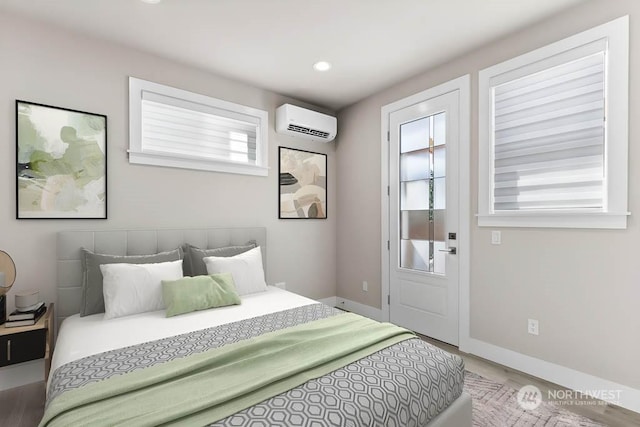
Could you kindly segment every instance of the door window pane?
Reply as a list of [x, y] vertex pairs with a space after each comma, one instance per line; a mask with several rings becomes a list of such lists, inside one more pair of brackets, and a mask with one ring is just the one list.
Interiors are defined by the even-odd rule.
[[446, 176], [446, 145], [442, 145], [434, 148], [434, 178], [438, 178]]
[[446, 198], [446, 118], [444, 112], [400, 125], [400, 163], [399, 167], [400, 189], [400, 249], [400, 267], [439, 274], [445, 274], [446, 258], [445, 253], [440, 251], [446, 249], [445, 228]]
[[[444, 241], [445, 232], [444, 229], [444, 220], [445, 210], [411, 210], [409, 211], [401, 211], [401, 239], [441, 240]], [[433, 228], [428, 215], [433, 215]]]
[[429, 197], [430, 193], [429, 188], [429, 180], [421, 180], [417, 181], [401, 182], [401, 210], [429, 210], [430, 202]]
[[428, 148], [409, 152], [401, 154], [400, 159], [401, 165], [400, 169], [401, 173], [401, 182], [405, 181], [409, 181], [429, 179], [430, 171], [428, 167], [429, 163], [429, 156], [430, 154]]
[[415, 121], [403, 124], [401, 128], [400, 152], [403, 153], [428, 148], [430, 135], [431, 121], [429, 116]]
[[401, 267], [404, 268], [429, 272], [430, 271], [430, 242], [427, 240], [401, 240]]
[[433, 179], [434, 186], [433, 203], [433, 209], [446, 209], [446, 177], [442, 177]]
[[434, 128], [433, 132], [434, 146], [446, 145], [446, 117], [444, 112], [433, 116]]

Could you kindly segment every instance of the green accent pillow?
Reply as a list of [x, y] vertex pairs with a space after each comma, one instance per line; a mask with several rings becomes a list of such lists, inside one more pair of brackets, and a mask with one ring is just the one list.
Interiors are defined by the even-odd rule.
[[169, 281], [162, 281], [163, 294], [164, 302], [166, 307], [166, 317], [170, 317], [195, 311], [218, 307], [241, 304], [241, 300], [236, 291], [232, 275], [229, 273], [220, 273], [218, 274], [206, 275], [190, 277], [185, 277], [181, 279]]

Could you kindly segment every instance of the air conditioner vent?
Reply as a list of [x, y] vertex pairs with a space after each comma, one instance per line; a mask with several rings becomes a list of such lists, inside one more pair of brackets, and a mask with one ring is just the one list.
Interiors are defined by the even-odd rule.
[[336, 117], [288, 104], [284, 104], [276, 109], [276, 131], [280, 133], [301, 138], [309, 139], [325, 143], [332, 141], [336, 137], [337, 131], [337, 121]]
[[317, 130], [295, 125], [293, 124], [289, 124], [287, 128], [289, 130], [295, 132], [314, 136], [326, 139], [327, 138], [331, 135], [327, 132]]

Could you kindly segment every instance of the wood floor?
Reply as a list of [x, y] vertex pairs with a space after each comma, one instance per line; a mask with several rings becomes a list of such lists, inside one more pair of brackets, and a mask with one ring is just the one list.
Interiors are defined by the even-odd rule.
[[[45, 396], [44, 381], [0, 392], [0, 427], [33, 427], [38, 425], [44, 411], [44, 400]], [[529, 384], [537, 386], [546, 397], [548, 390], [566, 390], [559, 386], [548, 382], [468, 354], [460, 353], [456, 348], [438, 341], [422, 337], [425, 340], [452, 353], [459, 354], [464, 358], [466, 369], [497, 382], [509, 385], [515, 389]], [[622, 408], [591, 399], [582, 399], [582, 403], [570, 406], [562, 406], [567, 410], [587, 417], [611, 427], [623, 427], [640, 426], [640, 415]]]
[[0, 427], [32, 427], [37, 426], [44, 412], [45, 392], [45, 387], [44, 382], [40, 382], [0, 392]]

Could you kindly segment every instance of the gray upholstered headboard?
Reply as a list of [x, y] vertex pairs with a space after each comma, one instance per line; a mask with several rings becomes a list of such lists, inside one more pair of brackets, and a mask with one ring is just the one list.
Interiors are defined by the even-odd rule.
[[253, 228], [216, 228], [194, 229], [151, 229], [83, 231], [60, 231], [57, 236], [57, 288], [56, 323], [57, 327], [64, 318], [80, 312], [82, 278], [81, 247], [97, 253], [116, 255], [147, 255], [174, 249], [186, 243], [205, 249], [236, 245], [243, 245], [254, 239], [261, 248], [264, 268], [266, 272], [266, 229], [262, 227]]

